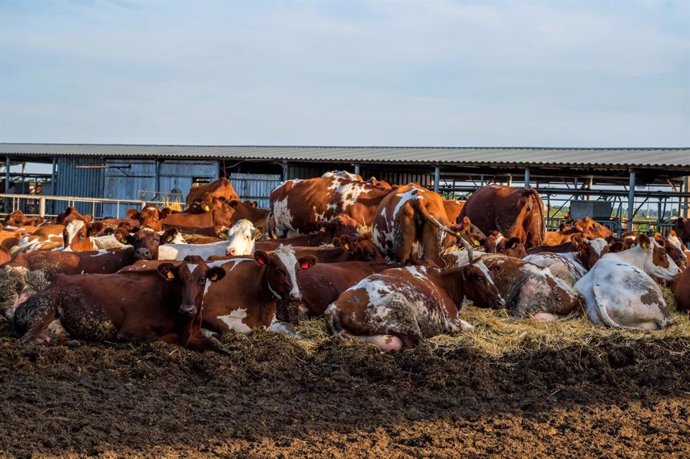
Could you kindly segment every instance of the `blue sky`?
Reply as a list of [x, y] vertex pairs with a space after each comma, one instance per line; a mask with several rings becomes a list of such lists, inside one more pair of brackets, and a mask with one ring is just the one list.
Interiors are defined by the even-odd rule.
[[174, 1], [170, 0], [14, 1], [0, 0], [0, 141], [193, 144], [504, 146], [690, 146], [690, 1], [638, 0], [612, 1], [462, 1], [440, 0], [394, 1]]

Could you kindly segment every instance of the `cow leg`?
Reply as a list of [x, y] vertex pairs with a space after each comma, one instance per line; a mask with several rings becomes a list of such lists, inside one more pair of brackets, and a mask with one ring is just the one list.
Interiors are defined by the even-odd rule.
[[46, 295], [36, 295], [25, 302], [15, 313], [14, 321], [15, 329], [24, 333], [22, 337], [22, 342], [30, 342], [47, 340], [44, 335], [50, 325], [57, 317], [57, 304], [51, 298]]
[[361, 336], [348, 334], [347, 332], [342, 332], [340, 336], [356, 339], [366, 343], [375, 345], [382, 352], [398, 351], [404, 348], [405, 346], [403, 342], [399, 337], [392, 335], [381, 335]]

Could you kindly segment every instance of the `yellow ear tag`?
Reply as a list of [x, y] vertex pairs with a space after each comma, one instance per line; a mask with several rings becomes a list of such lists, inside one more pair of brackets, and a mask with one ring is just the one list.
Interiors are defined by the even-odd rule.
[[481, 243], [477, 240], [474, 240], [473, 242], [475, 246], [479, 246], [480, 244]]
[[170, 271], [167, 271], [166, 276], [169, 280], [173, 280], [175, 277], [174, 273]]
[[349, 243], [348, 245], [347, 243], [343, 245], [343, 249], [346, 251], [349, 251], [350, 249]]
[[206, 212], [210, 211], [210, 208], [207, 204], [206, 206], [205, 204], [204, 209]]

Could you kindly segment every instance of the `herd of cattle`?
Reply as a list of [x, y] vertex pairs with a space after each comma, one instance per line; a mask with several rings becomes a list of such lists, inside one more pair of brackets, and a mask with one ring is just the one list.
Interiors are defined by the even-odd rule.
[[463, 305], [508, 309], [512, 317], [545, 320], [569, 319], [585, 312], [593, 323], [621, 328], [660, 329], [672, 321], [661, 285], [673, 290], [679, 310], [690, 310], [690, 271], [685, 269], [690, 239], [690, 221], [680, 218], [666, 236], [629, 233], [619, 237], [592, 219], [577, 220], [555, 232], [545, 232], [543, 203], [537, 191], [492, 185], [478, 189], [464, 202], [449, 200], [415, 183], [400, 186], [343, 172], [332, 172], [316, 178], [286, 181], [272, 192], [269, 210], [240, 199], [227, 179], [192, 189], [182, 213], [150, 206], [140, 210], [130, 209], [126, 218], [94, 220], [70, 207], [50, 222], [15, 212], [8, 216], [0, 234], [0, 310], [24, 340], [42, 342], [72, 338], [106, 341], [162, 340], [196, 349], [209, 348], [219, 334], [265, 329], [294, 334], [293, 325], [304, 319], [324, 318], [331, 334], [366, 341], [385, 351], [415, 346], [425, 337], [473, 329], [458, 316]]

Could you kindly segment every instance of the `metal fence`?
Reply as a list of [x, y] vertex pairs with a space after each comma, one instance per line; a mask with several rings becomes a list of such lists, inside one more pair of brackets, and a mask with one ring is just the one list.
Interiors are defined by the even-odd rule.
[[[30, 216], [54, 217], [69, 206], [74, 207], [77, 203], [81, 204], [81, 209], [87, 209], [95, 219], [108, 217], [121, 218], [125, 216], [127, 209], [134, 207], [142, 208], [150, 204], [161, 205], [161, 202], [124, 199], [114, 199], [60, 196], [51, 196], [24, 194], [0, 194], [0, 200], [3, 204], [3, 210], [0, 215], [6, 215], [17, 210], [21, 211]], [[113, 213], [104, 216], [104, 208], [107, 204]]]

